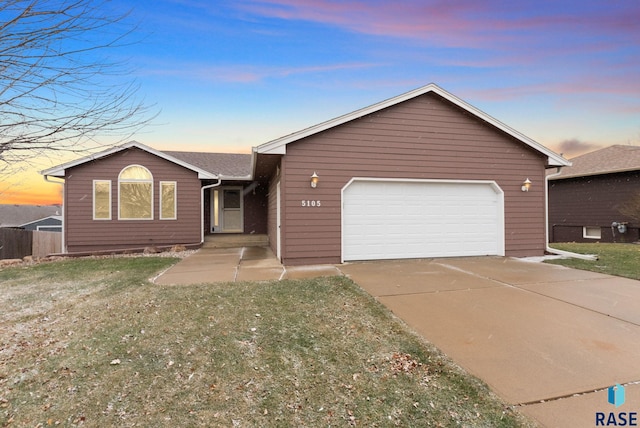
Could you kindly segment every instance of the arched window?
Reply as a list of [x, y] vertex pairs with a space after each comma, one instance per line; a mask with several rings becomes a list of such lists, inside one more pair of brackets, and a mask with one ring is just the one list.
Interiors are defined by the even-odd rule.
[[153, 176], [147, 168], [139, 165], [131, 165], [126, 167], [120, 172], [119, 179], [119, 219], [153, 219]]

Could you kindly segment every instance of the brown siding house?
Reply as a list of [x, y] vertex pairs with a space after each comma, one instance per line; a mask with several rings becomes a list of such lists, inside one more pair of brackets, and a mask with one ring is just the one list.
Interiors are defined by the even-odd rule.
[[[342, 252], [343, 240], [342, 207], [345, 202], [341, 191], [354, 178], [401, 180], [422, 180], [427, 186], [430, 180], [454, 183], [467, 181], [494, 182], [503, 191], [503, 249], [493, 253], [511, 256], [540, 255], [545, 251], [545, 169], [549, 164], [549, 154], [538, 150], [474, 114], [444, 97], [437, 91], [428, 91], [363, 115], [345, 120], [309, 135], [302, 131], [299, 139], [290, 136], [285, 138], [286, 152], [282, 156], [281, 191], [281, 216], [286, 219], [281, 228], [281, 256], [285, 264], [336, 263], [344, 261]], [[283, 147], [268, 143], [257, 148], [258, 153], [270, 153]], [[315, 172], [321, 179], [316, 189], [310, 187], [309, 178]], [[452, 236], [465, 225], [448, 224], [442, 229], [449, 229]], [[522, 192], [522, 184], [528, 178], [533, 184], [528, 192]], [[473, 239], [472, 231], [457, 240], [462, 242]], [[402, 222], [394, 225], [390, 219], [389, 227], [403, 227]], [[469, 199], [468, 206], [472, 212], [474, 202]], [[315, 201], [317, 206], [308, 206]]]
[[[73, 227], [66, 227], [64, 231], [68, 252], [79, 252], [122, 249], [151, 246], [165, 246], [177, 243], [186, 244], [199, 243], [201, 214], [199, 197], [200, 183], [197, 173], [176, 164], [137, 148], [131, 148], [92, 162], [88, 162], [69, 169], [65, 184], [64, 202], [66, 217], [66, 224]], [[121, 171], [129, 165], [142, 165], [150, 171], [153, 177], [153, 215], [151, 220], [119, 220], [119, 200], [118, 177]], [[106, 180], [111, 182], [111, 220], [93, 220], [93, 180]], [[160, 181], [177, 182], [177, 216], [175, 220], [163, 220], [159, 219]]]
[[[286, 265], [338, 263], [354, 260], [492, 255], [525, 256], [544, 254], [546, 246], [545, 170], [569, 164], [565, 159], [435, 85], [432, 84], [255, 147], [251, 155], [211, 154], [183, 152], [161, 152], [134, 142], [88, 158], [50, 169], [42, 174], [65, 178], [67, 195], [65, 201], [67, 251], [90, 250], [201, 242], [206, 234], [267, 234], [273, 251]], [[119, 174], [130, 164], [141, 165], [153, 175], [154, 200], [153, 219], [123, 220], [114, 215], [108, 220], [94, 218], [95, 201], [105, 197], [95, 193], [95, 180], [109, 180], [112, 184], [112, 213], [118, 213]], [[161, 181], [177, 183], [177, 217], [172, 220], [159, 219]]]
[[[632, 146], [615, 145], [571, 159], [573, 166], [563, 168], [560, 174], [549, 176], [549, 233], [551, 242], [635, 242], [640, 240], [640, 168], [640, 147]], [[632, 202], [634, 198], [638, 201], [636, 218], [629, 216], [624, 207]]]

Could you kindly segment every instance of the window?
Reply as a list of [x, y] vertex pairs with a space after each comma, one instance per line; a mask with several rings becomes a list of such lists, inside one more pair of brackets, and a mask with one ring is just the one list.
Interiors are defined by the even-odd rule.
[[177, 218], [176, 191], [176, 182], [170, 182], [160, 181], [160, 220], [174, 220]]
[[584, 228], [583, 226], [583, 238], [592, 239], [601, 239], [601, 228], [599, 227], [589, 227], [585, 226]]
[[111, 220], [111, 180], [93, 180], [93, 220]]
[[142, 166], [138, 165], [131, 165], [122, 170], [119, 177], [119, 219], [136, 219], [153, 220], [153, 178], [149, 170]]

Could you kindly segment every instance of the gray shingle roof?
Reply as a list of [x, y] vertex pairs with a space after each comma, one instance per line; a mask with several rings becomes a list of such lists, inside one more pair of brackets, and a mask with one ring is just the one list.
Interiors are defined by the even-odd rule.
[[163, 151], [161, 151], [164, 153], [175, 158], [211, 173], [225, 177], [246, 177], [252, 174], [251, 168], [252, 158], [251, 154], [210, 153], [204, 152]]
[[614, 145], [603, 149], [584, 154], [574, 158], [570, 159], [572, 166], [568, 167], [563, 167], [560, 174], [550, 179], [555, 180], [575, 177], [605, 174], [628, 171], [640, 170], [640, 146]]
[[51, 216], [60, 215], [62, 214], [62, 210], [60, 206], [23, 205], [5, 204], [0, 204], [0, 227], [16, 227], [37, 220]]

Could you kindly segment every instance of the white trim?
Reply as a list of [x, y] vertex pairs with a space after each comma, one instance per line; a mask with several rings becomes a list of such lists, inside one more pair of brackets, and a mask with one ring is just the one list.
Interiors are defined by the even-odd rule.
[[344, 232], [345, 228], [344, 219], [344, 194], [347, 188], [355, 182], [385, 182], [426, 183], [465, 184], [490, 185], [494, 192], [499, 196], [497, 210], [503, 214], [497, 217], [498, 243], [498, 256], [505, 256], [505, 220], [504, 197], [504, 192], [496, 182], [492, 180], [458, 180], [436, 179], [414, 179], [392, 178], [380, 178], [358, 177], [353, 177], [341, 188], [341, 263], [345, 262], [344, 257], [345, 247]]
[[[129, 221], [153, 221], [155, 217], [154, 216], [154, 182], [153, 175], [149, 169], [142, 165], [138, 164], [131, 164], [122, 168], [118, 176], [118, 220]], [[150, 200], [151, 208], [150, 212], [151, 216], [150, 218], [127, 218], [121, 217], [121, 184], [123, 183], [120, 177], [123, 171], [131, 167], [139, 167], [144, 169], [148, 172], [152, 179], [137, 180], [129, 179], [125, 179], [124, 183], [151, 183], [151, 196]]]
[[281, 234], [281, 200], [282, 202], [281, 193], [281, 182], [279, 178], [276, 184], [276, 256], [279, 261], [282, 261]]
[[408, 100], [430, 92], [434, 93], [440, 96], [520, 141], [547, 156], [549, 166], [569, 166], [570, 162], [544, 146], [464, 101], [436, 85], [432, 83], [422, 87], [378, 103], [335, 118], [263, 144], [253, 149], [254, 153], [275, 154], [286, 154], [286, 145], [290, 143], [326, 130]]
[[[219, 224], [217, 228], [209, 232], [213, 234], [238, 233], [244, 233], [244, 186], [218, 186], [211, 190], [218, 191], [219, 200], [218, 205]], [[237, 190], [240, 194], [240, 206], [239, 210], [240, 214], [240, 228], [228, 230], [225, 228], [224, 217], [224, 190]], [[212, 191], [211, 195], [210, 212], [211, 224], [211, 228], [214, 228], [213, 221], [215, 206], [213, 199], [214, 195]]]
[[[92, 219], [96, 221], [105, 221], [112, 220], [112, 180], [98, 179], [93, 179], [93, 189], [92, 212]], [[96, 198], [96, 183], [109, 183], [108, 202], [109, 211], [108, 214], [108, 218], [96, 218], [96, 204], [95, 206]]]
[[[160, 189], [159, 194], [159, 220], [177, 220], [177, 196], [178, 192], [177, 185], [177, 181], [160, 181], [159, 184]], [[163, 217], [162, 213], [163, 211], [163, 184], [170, 184], [174, 186], [174, 194], [173, 213], [174, 213], [173, 217]]]
[[[62, 229], [62, 225], [41, 225], [36, 227], [36, 231], [41, 231], [41, 228], [55, 229], [59, 229], [61, 233]], [[49, 231], [52, 232], [54, 231]], [[55, 233], [57, 233], [56, 231]]]
[[25, 226], [31, 225], [35, 223], [49, 219], [53, 219], [62, 221], [62, 216], [60, 215], [51, 215], [49, 216], [30, 221], [26, 223], [17, 226], [17, 227], [22, 228], [27, 227]]
[[[205, 239], [205, 215], [204, 211], [205, 203], [204, 198], [205, 200], [205, 191], [210, 190], [221, 185], [221, 179], [218, 179], [217, 183], [215, 183], [201, 187], [200, 208], [199, 212], [200, 212], [201, 236], [201, 243], [204, 243]], [[211, 191], [210, 198], [211, 198], [212, 193]]]
[[130, 148], [135, 147], [164, 159], [198, 173], [198, 179], [218, 179], [218, 176], [167, 154], [135, 141], [132, 141], [125, 144], [111, 148], [101, 152], [97, 153], [63, 164], [41, 171], [40, 174], [44, 175], [48, 175], [56, 177], [65, 177], [65, 170], [84, 163], [102, 158]]

